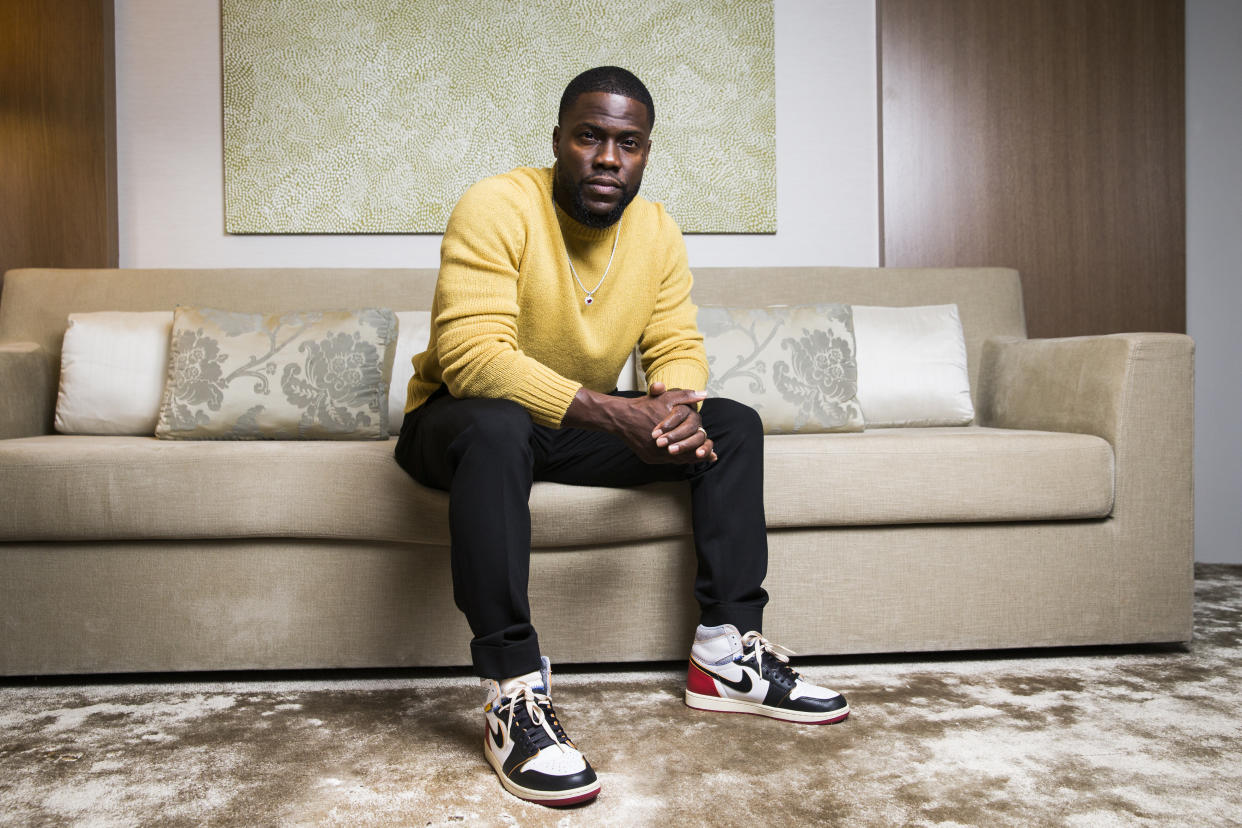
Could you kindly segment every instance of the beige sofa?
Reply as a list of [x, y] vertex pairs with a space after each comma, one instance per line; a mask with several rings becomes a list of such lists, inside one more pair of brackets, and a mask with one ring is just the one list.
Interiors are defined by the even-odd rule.
[[[824, 654], [1184, 641], [1191, 637], [1193, 343], [1182, 335], [1134, 334], [1054, 340], [1026, 340], [1018, 275], [1003, 269], [770, 268], [698, 270], [695, 301], [735, 306], [830, 301], [876, 305], [958, 304], [967, 342], [977, 424], [955, 428], [869, 430], [858, 434], [772, 436], [766, 439], [766, 503], [771, 542], [767, 634], [803, 654]], [[391, 442], [167, 442], [148, 437], [69, 436], [52, 433], [60, 344], [70, 311], [171, 309], [177, 302], [252, 311], [382, 306], [401, 311], [428, 307], [436, 274], [432, 270], [16, 270], [6, 275], [0, 310], [0, 674], [21, 674], [466, 664], [469, 633], [451, 598], [445, 494], [419, 487], [395, 465]], [[612, 491], [539, 483], [533, 493], [532, 604], [545, 652], [558, 662], [683, 659], [696, 617], [687, 494], [674, 484]]]

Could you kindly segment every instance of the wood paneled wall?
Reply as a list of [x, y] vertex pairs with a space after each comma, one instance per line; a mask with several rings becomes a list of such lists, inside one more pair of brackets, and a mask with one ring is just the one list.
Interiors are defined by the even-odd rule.
[[117, 258], [114, 44], [113, 0], [4, 0], [0, 5], [0, 275], [9, 268], [31, 266], [116, 266]]
[[1022, 273], [1030, 336], [1059, 336], [1142, 330], [1185, 332], [1184, 8], [1182, 0], [878, 0], [882, 147], [882, 261], [889, 266], [992, 265], [1016, 267]]

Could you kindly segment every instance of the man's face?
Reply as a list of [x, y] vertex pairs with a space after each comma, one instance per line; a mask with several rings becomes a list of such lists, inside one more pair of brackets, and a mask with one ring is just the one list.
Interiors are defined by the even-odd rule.
[[650, 134], [647, 109], [642, 103], [621, 95], [602, 92], [582, 93], [565, 113], [561, 123], [553, 130], [553, 151], [558, 163], [554, 191], [557, 204], [577, 221], [592, 227], [607, 227], [619, 220], [625, 208], [639, 191], [650, 148]]

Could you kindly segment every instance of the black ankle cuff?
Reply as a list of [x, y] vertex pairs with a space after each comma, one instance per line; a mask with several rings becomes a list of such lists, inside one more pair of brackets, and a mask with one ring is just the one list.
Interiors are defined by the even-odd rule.
[[542, 666], [538, 641], [536, 636], [532, 635], [529, 640], [500, 646], [471, 643], [471, 652], [474, 671], [477, 676], [498, 681], [541, 670]]

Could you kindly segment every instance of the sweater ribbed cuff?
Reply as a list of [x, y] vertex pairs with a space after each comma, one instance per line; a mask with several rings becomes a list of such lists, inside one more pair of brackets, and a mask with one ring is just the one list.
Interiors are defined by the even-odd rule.
[[527, 409], [537, 424], [552, 428], [559, 428], [566, 412], [582, 385], [561, 375], [541, 364], [535, 363], [527, 380], [513, 390], [511, 398]]
[[670, 389], [678, 388], [690, 390], [703, 390], [706, 386], [708, 377], [706, 372], [699, 363], [692, 361], [679, 361], [664, 365], [657, 371], [647, 378], [649, 386], [657, 382], [662, 382]]

